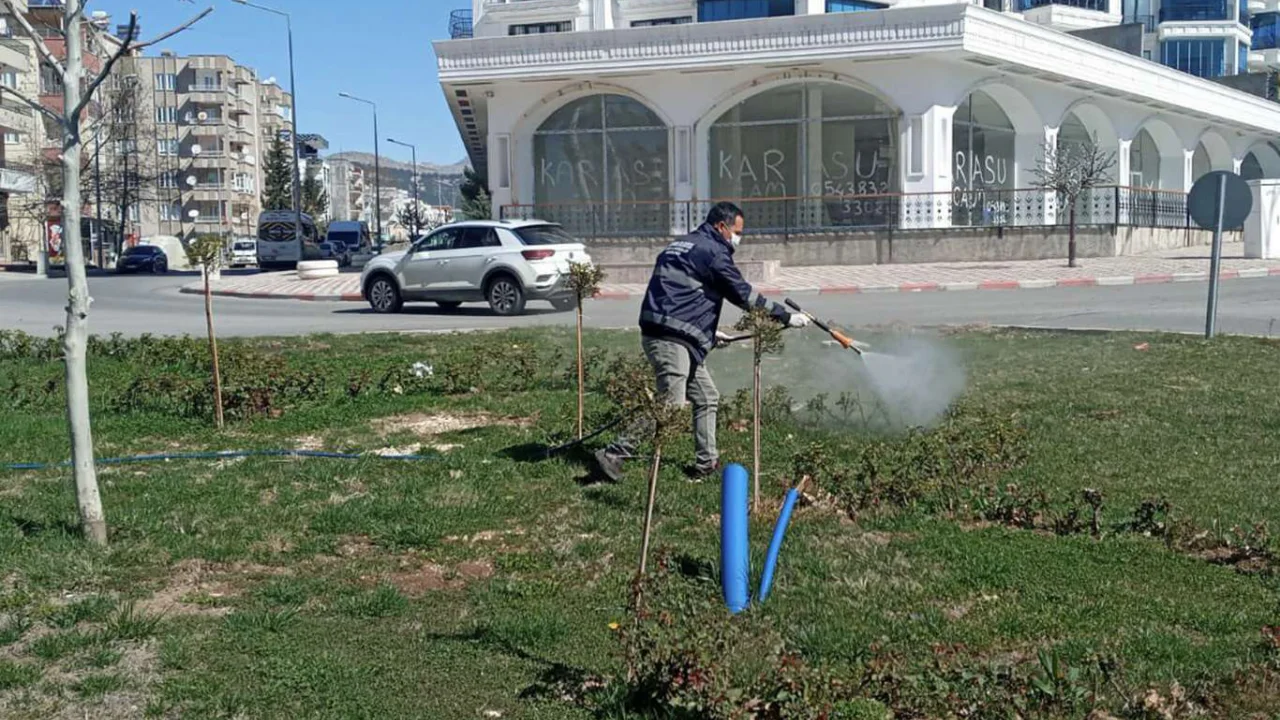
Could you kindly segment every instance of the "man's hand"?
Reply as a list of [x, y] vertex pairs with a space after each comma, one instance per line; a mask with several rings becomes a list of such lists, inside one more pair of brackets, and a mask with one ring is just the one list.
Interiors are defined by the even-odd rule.
[[733, 337], [722, 331], [717, 330], [715, 334], [715, 346], [721, 348], [730, 344]]
[[790, 315], [788, 323], [788, 328], [803, 328], [808, 326], [812, 322], [808, 315], [799, 312], [795, 312]]

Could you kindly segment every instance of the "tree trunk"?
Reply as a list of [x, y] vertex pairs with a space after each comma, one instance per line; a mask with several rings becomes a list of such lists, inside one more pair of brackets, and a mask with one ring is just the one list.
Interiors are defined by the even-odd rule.
[[214, 327], [212, 308], [211, 277], [212, 270], [207, 265], [204, 269], [204, 288], [205, 310], [209, 342], [211, 354], [214, 386], [214, 406], [216, 427], [221, 430], [224, 426], [223, 401], [218, 352]]
[[754, 484], [753, 513], [758, 513], [760, 509], [760, 471], [761, 446], [760, 435], [761, 421], [760, 417], [761, 409], [761, 357], [757, 354], [755, 358], [753, 370], [753, 480]]
[[642, 545], [639, 566], [639, 575], [645, 575], [647, 567], [647, 559], [650, 543], [653, 516], [656, 497], [657, 483], [661, 461], [661, 446], [655, 446], [653, 452], [645, 516], [642, 537]]
[[1076, 267], [1076, 254], [1077, 250], [1076, 241], [1076, 204], [1073, 197], [1070, 201], [1069, 216], [1069, 234], [1068, 257], [1068, 264], [1070, 268]]
[[[81, 144], [79, 118], [68, 115], [80, 102], [82, 68], [82, 33], [73, 31], [66, 33], [66, 74], [64, 84], [63, 194], [61, 206], [63, 233], [63, 252], [69, 288], [64, 346], [68, 420], [72, 448], [71, 455], [80, 517], [85, 537], [95, 545], [107, 544], [107, 529], [96, 476], [91, 428], [87, 374], [88, 317], [91, 300], [88, 288], [80, 229], [81, 199]], [[70, 0], [64, 7], [65, 27], [76, 28], [81, 0]]]
[[580, 441], [584, 434], [584, 368], [583, 345], [583, 314], [582, 301], [580, 297], [577, 302], [577, 320], [576, 331], [577, 353], [577, 437]]

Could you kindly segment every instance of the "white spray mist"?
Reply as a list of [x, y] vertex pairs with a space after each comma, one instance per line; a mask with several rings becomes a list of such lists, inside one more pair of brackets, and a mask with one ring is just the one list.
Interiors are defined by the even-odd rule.
[[[937, 423], [966, 388], [966, 375], [959, 353], [943, 338], [929, 334], [857, 335], [873, 347], [861, 356], [826, 339], [820, 332], [787, 332], [784, 352], [764, 359], [763, 374], [765, 386], [785, 385], [793, 399], [793, 409], [802, 420], [830, 427], [848, 427], [883, 432], [898, 432], [914, 427], [929, 427]], [[713, 353], [709, 365], [723, 396], [728, 396], [750, 383], [750, 353], [735, 349]]]

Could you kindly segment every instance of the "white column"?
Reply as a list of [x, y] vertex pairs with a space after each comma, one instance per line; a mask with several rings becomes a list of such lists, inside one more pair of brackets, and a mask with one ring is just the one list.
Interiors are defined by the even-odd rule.
[[[1044, 166], [1047, 170], [1051, 165], [1052, 156], [1047, 153], [1051, 151], [1056, 151], [1059, 128], [1045, 126], [1039, 144], [1040, 148], [1037, 154], [1037, 160], [1031, 168], [1029, 176], [1033, 184], [1035, 180], [1034, 168]], [[1052, 191], [1043, 191], [1043, 224], [1052, 225], [1056, 223], [1058, 214], [1056, 193]]]
[[1195, 149], [1183, 149], [1183, 157], [1181, 182], [1179, 186], [1183, 192], [1189, 192], [1194, 181], [1194, 159]]
[[672, 236], [682, 235], [692, 230], [698, 224], [701, 208], [693, 202], [696, 192], [694, 161], [694, 128], [687, 125], [673, 127], [671, 132], [672, 152], [672, 185], [671, 232]]
[[591, 0], [591, 29], [598, 30], [612, 29], [614, 27], [613, 4], [613, 0]]
[[951, 223], [951, 209], [950, 196], [953, 185], [952, 121], [956, 108], [952, 106], [934, 106], [919, 115], [906, 114], [901, 131], [901, 154], [899, 165], [902, 182], [902, 194], [899, 221], [902, 228], [950, 227]]
[[1243, 158], [1232, 158], [1232, 172], [1239, 174], [1241, 171], [1243, 160]]
[[826, 8], [826, 0], [795, 0], [795, 15], [802, 15], [825, 14]]
[[1130, 192], [1128, 188], [1132, 185], [1131, 174], [1131, 151], [1133, 138], [1125, 139], [1121, 138], [1118, 142], [1114, 179], [1118, 189], [1111, 194], [1117, 205], [1113, 210], [1115, 221], [1121, 224], [1127, 224], [1129, 220], [1129, 212], [1131, 203], [1129, 202]]

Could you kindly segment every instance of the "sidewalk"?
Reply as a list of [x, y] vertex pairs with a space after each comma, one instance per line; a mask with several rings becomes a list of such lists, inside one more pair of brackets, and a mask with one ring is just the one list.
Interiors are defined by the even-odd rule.
[[[807, 267], [784, 267], [774, 281], [758, 289], [765, 292], [853, 293], [1036, 289], [1041, 288], [1148, 284], [1207, 280], [1209, 266], [1208, 247], [1195, 247], [1142, 256], [1080, 259], [1077, 268], [1068, 268], [1064, 259], [1036, 261], [984, 262]], [[309, 281], [298, 280], [294, 272], [281, 272], [224, 278], [215, 284], [214, 293], [219, 296], [324, 301], [364, 301], [360, 293], [358, 273], [345, 273], [336, 277]], [[1224, 245], [1221, 277], [1225, 279], [1280, 275], [1280, 260], [1244, 259], [1242, 243]], [[627, 299], [644, 294], [644, 285], [638, 284], [604, 284], [599, 297], [605, 299]], [[204, 291], [199, 281], [183, 287], [181, 292], [198, 294]]]

